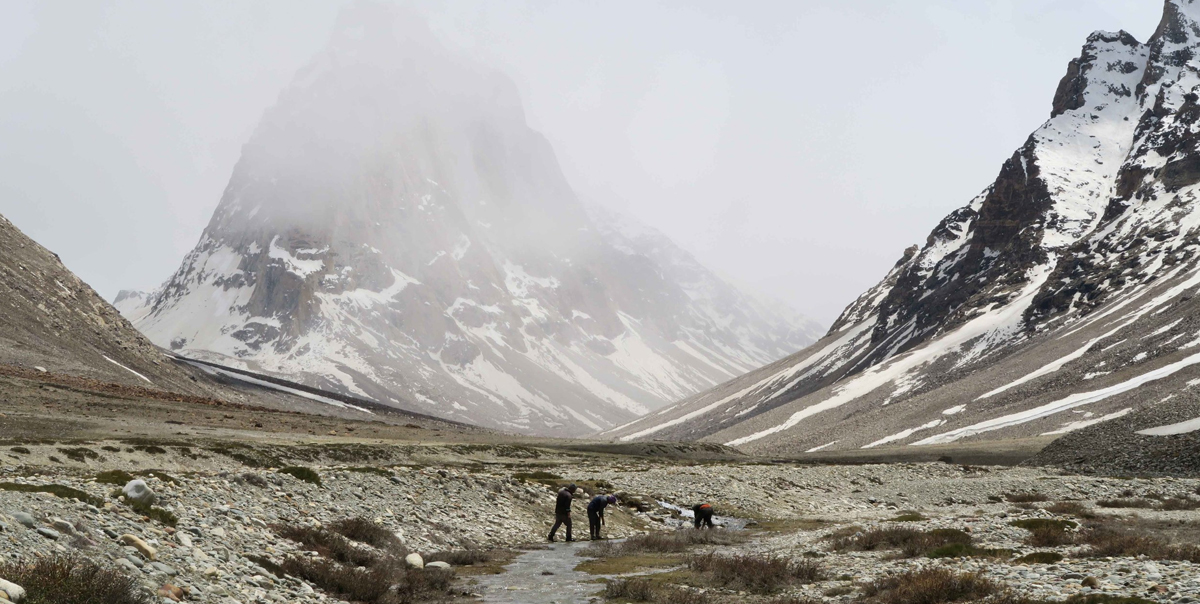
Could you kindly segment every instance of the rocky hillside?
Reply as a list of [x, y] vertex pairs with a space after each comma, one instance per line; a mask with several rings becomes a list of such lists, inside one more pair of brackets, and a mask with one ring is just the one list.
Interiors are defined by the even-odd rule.
[[44, 373], [60, 373], [131, 386], [191, 392], [197, 391], [187, 372], [181, 370], [92, 289], [63, 265], [58, 256], [31, 240], [4, 217], [0, 216], [0, 325], [0, 365], [19, 367]]
[[120, 305], [153, 342], [184, 355], [286, 376], [314, 385], [451, 418], [520, 432], [581, 435], [612, 427], [800, 349], [819, 336], [812, 322], [754, 300], [717, 277], [660, 234], [580, 202], [566, 182], [547, 140], [527, 126], [515, 88], [505, 77], [444, 49], [419, 22], [365, 4], [345, 11], [327, 49], [298, 74], [255, 131], [201, 240], [161, 289], [143, 300], [126, 293]]
[[1091, 34], [1079, 57], [1071, 61], [1054, 97], [1050, 116], [1002, 166], [996, 180], [967, 205], [951, 213], [932, 231], [924, 245], [910, 248], [884, 279], [848, 307], [823, 340], [802, 352], [609, 433], [619, 439], [705, 439], [763, 452], [792, 453], [826, 449], [925, 444], [1063, 433], [1119, 417], [1169, 397], [1187, 395], [1198, 374], [1200, 332], [1194, 298], [1199, 282], [1196, 197], [1200, 189], [1200, 75], [1200, 5], [1192, 0], [1168, 0], [1159, 27], [1145, 44], [1125, 32]]

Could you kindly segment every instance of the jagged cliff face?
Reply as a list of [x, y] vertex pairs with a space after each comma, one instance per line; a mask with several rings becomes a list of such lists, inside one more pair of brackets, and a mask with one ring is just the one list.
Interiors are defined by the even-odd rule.
[[346, 12], [327, 50], [295, 78], [249, 141], [208, 228], [176, 274], [143, 306], [129, 296], [126, 311], [155, 342], [183, 354], [289, 376], [316, 385], [448, 417], [517, 431], [579, 435], [607, 428], [798, 350], [816, 338], [815, 326], [796, 315], [756, 302], [713, 275], [662, 235], [580, 202], [566, 182], [547, 141], [527, 126], [511, 82], [441, 48], [427, 30], [363, 4]]
[[1200, 277], [1196, 262], [1200, 164], [1199, 129], [1200, 6], [1192, 0], [1168, 0], [1160, 27], [1144, 45], [1125, 32], [1092, 34], [1054, 94], [1050, 118], [1002, 166], [996, 180], [967, 205], [946, 216], [920, 248], [910, 249], [882, 282], [852, 303], [817, 346], [610, 433], [619, 438], [704, 438], [771, 452], [1039, 435], [1157, 402], [1141, 387], [1148, 381], [1174, 385], [1191, 371], [1186, 360], [1198, 334], [1187, 312]]

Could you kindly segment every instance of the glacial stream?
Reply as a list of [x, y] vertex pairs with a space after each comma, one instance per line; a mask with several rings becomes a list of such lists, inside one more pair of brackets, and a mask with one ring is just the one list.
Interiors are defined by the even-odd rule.
[[603, 585], [594, 582], [598, 577], [574, 570], [576, 566], [585, 560], [575, 554], [589, 545], [588, 541], [548, 543], [547, 548], [523, 552], [501, 574], [478, 577], [480, 592], [485, 603], [496, 604], [584, 604], [600, 599], [593, 596], [602, 589]]
[[[574, 570], [585, 559], [576, 554], [590, 543], [586, 541], [548, 543], [546, 548], [523, 552], [509, 564], [501, 574], [478, 577], [478, 587], [484, 603], [493, 604], [586, 604], [603, 600], [596, 595], [604, 586], [597, 580], [604, 578]], [[669, 525], [689, 531], [692, 521], [692, 511], [660, 501], [660, 506], [677, 512], [679, 517], [666, 520]], [[730, 530], [743, 530], [748, 523], [743, 519], [728, 517], [714, 517], [714, 524]]]

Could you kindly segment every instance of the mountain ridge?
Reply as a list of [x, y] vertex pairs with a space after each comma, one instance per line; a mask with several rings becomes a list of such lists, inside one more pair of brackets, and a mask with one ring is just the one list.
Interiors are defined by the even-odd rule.
[[1200, 8], [1191, 0], [1168, 0], [1157, 32], [1143, 45], [1125, 31], [1092, 33], [1054, 92], [1050, 116], [1002, 165], [995, 181], [966, 205], [941, 220], [921, 247], [910, 248], [882, 281], [850, 304], [819, 343], [791, 357], [605, 434], [616, 439], [698, 439], [772, 453], [930, 443], [983, 438], [1018, 438], [1083, 429], [1159, 402], [1148, 393], [1165, 388], [1187, 397], [1192, 321], [1185, 315], [1198, 283], [1195, 197], [1200, 179], [1200, 148], [1196, 144]]

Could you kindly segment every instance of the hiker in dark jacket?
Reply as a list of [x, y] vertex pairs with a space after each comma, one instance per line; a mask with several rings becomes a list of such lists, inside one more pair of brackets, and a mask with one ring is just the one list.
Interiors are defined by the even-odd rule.
[[549, 534], [548, 540], [554, 543], [557, 530], [562, 525], [566, 525], [566, 541], [569, 542], [573, 541], [572, 534], [572, 523], [570, 515], [573, 493], [577, 490], [577, 486], [573, 483], [558, 492], [557, 497], [555, 511], [555, 522]]
[[609, 495], [599, 495], [592, 499], [587, 506], [587, 513], [589, 521], [590, 535], [590, 540], [597, 540], [601, 539], [601, 527], [604, 523], [604, 511], [607, 506], [617, 502], [615, 496]]
[[693, 507], [694, 517], [694, 528], [699, 529], [705, 526], [710, 529], [714, 528], [712, 520], [714, 511], [712, 506], [708, 504], [699, 504]]

